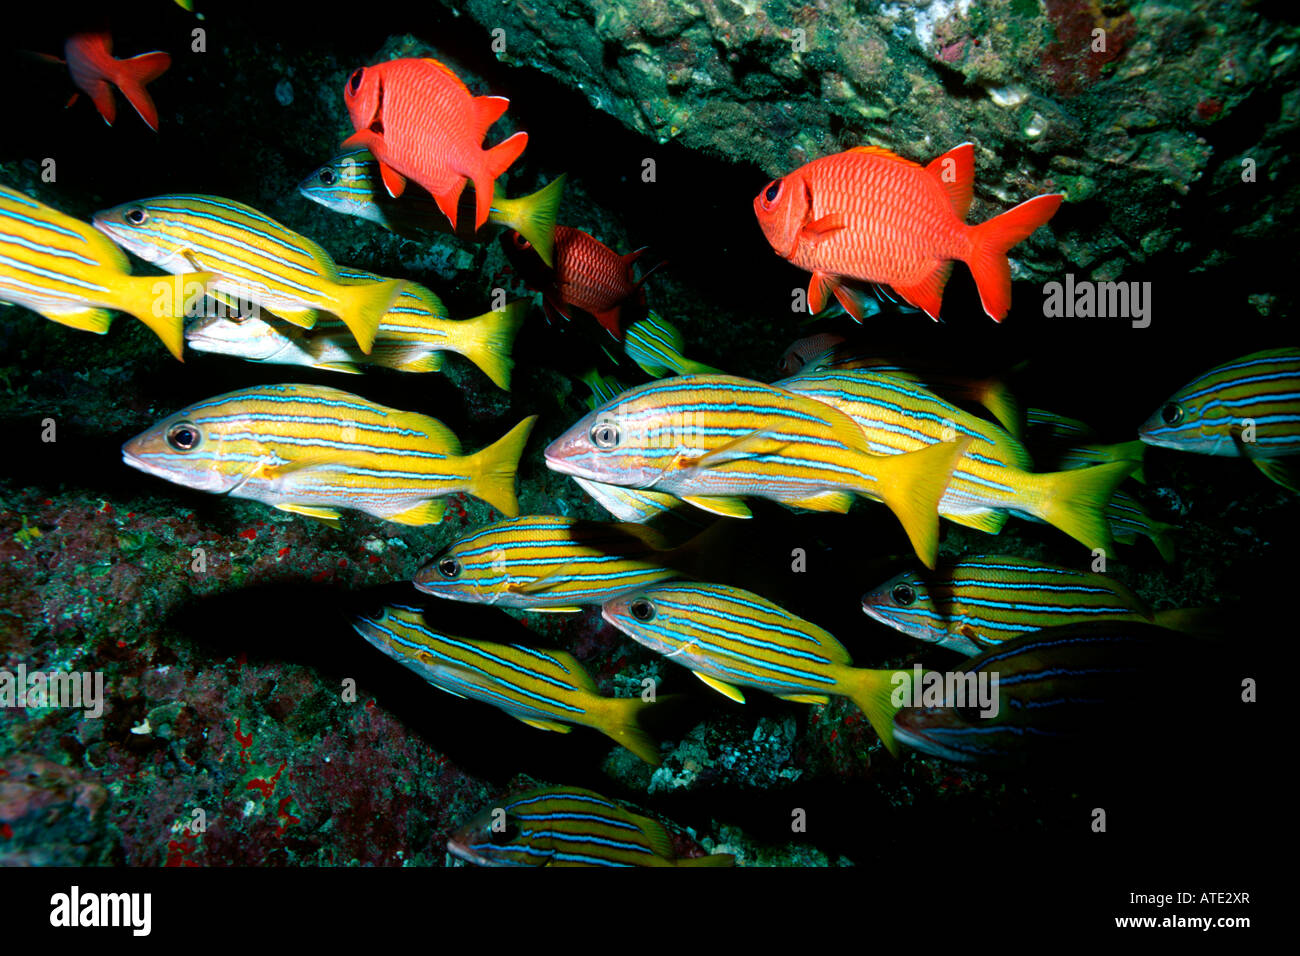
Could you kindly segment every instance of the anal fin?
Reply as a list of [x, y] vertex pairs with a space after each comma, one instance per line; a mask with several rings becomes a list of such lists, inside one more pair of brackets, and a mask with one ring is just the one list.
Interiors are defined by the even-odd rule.
[[396, 514], [385, 516], [384, 520], [411, 526], [420, 526], [438, 524], [443, 520], [446, 508], [446, 502], [441, 499], [428, 499], [411, 508]]

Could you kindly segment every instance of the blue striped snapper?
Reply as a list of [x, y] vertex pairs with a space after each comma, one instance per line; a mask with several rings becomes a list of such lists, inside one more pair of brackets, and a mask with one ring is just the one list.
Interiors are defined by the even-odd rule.
[[705, 364], [688, 359], [682, 354], [686, 342], [679, 330], [651, 310], [645, 318], [630, 325], [625, 331], [624, 350], [627, 356], [649, 375], [656, 377], [675, 375], [717, 373], [721, 371]]
[[1157, 520], [1150, 515], [1139, 501], [1123, 489], [1118, 489], [1106, 505], [1105, 513], [1116, 542], [1127, 545], [1135, 544], [1139, 536], [1149, 537], [1164, 561], [1171, 563], [1174, 559], [1176, 550], [1175, 535], [1178, 530], [1177, 526]]
[[991, 648], [961, 665], [968, 680], [984, 674], [997, 675], [998, 701], [995, 717], [982, 717], [971, 708], [952, 705], [901, 708], [893, 719], [895, 741], [921, 752], [963, 764], [1033, 763], [1076, 758], [1082, 751], [1114, 745], [1117, 732], [1129, 746], [1136, 732], [1160, 735], [1171, 714], [1185, 710], [1191, 683], [1175, 676], [1175, 671], [1186, 668], [1188, 645], [1186, 637], [1146, 623], [1130, 621], [1104, 621], [1061, 626], [1031, 632]]
[[1002, 378], [996, 375], [974, 376], [955, 371], [952, 364], [936, 360], [923, 354], [882, 353], [878, 347], [858, 340], [848, 342], [841, 336], [823, 333], [798, 340], [786, 350], [778, 366], [786, 376], [822, 371], [866, 370], [918, 384], [952, 401], [977, 403], [987, 409], [1010, 435], [1020, 441], [1025, 429], [1025, 416], [1016, 398]]
[[739, 703], [745, 702], [740, 687], [754, 687], [795, 702], [825, 704], [831, 695], [848, 696], [864, 713], [889, 751], [896, 752], [892, 731], [892, 717], [898, 706], [890, 699], [897, 689], [911, 684], [908, 672], [854, 668], [849, 653], [830, 633], [751, 592], [723, 585], [673, 582], [656, 585], [606, 603], [602, 611], [604, 619], [635, 640], [687, 668], [709, 686]]
[[1030, 472], [1031, 459], [1025, 448], [1002, 429], [952, 405], [918, 384], [863, 370], [809, 372], [776, 383], [780, 387], [827, 404], [847, 414], [862, 429], [871, 452], [882, 456], [905, 454], [953, 440], [969, 439], [969, 446], [957, 466], [939, 504], [939, 513], [955, 522], [990, 533], [998, 533], [1011, 511], [1050, 523], [1091, 549], [1110, 549], [1113, 539], [1102, 511], [1114, 490], [1137, 465], [1131, 461], [1118, 461], [1081, 470], [1040, 473]]
[[362, 351], [369, 354], [380, 323], [404, 287], [400, 279], [352, 285], [341, 281], [338, 268], [324, 248], [245, 204], [220, 197], [195, 194], [174, 194], [154, 197], [110, 208], [94, 215], [94, 225], [122, 247], [161, 269], [177, 274], [202, 269], [215, 274], [210, 293], [226, 301], [250, 302], [295, 325], [311, 329], [321, 311], [336, 315], [352, 333]]
[[732, 866], [735, 858], [727, 854], [679, 858], [667, 830], [656, 821], [630, 811], [602, 795], [582, 788], [562, 786], [531, 790], [510, 798], [499, 806], [485, 809], [450, 838], [446, 848], [457, 857], [480, 866], [605, 866], [609, 867]]
[[572, 612], [659, 581], [681, 576], [689, 570], [695, 551], [688, 545], [674, 550], [662, 535], [642, 525], [596, 522], [558, 516], [532, 515], [492, 523], [452, 544], [416, 574], [413, 582], [420, 591], [439, 597], [466, 602], [495, 604], [531, 611]]
[[[253, 317], [235, 319], [221, 316], [205, 317], [191, 324], [184, 337], [191, 347], [199, 351], [228, 355], [266, 364], [295, 365], [359, 374], [364, 366], [381, 366], [405, 372], [429, 372], [441, 369], [445, 351], [457, 353], [472, 361], [498, 386], [509, 391], [514, 339], [526, 316], [528, 301], [519, 299], [506, 305], [505, 309], [462, 320], [450, 319], [439, 297], [424, 286], [408, 282], [380, 323], [370, 354], [363, 353], [340, 319], [323, 314], [310, 330]], [[379, 276], [359, 270], [340, 269], [340, 280], [346, 284], [382, 281]]]
[[603, 733], [653, 766], [660, 763], [658, 744], [639, 726], [639, 715], [652, 704], [637, 698], [603, 697], [589, 674], [577, 659], [564, 652], [462, 637], [446, 633], [429, 624], [419, 608], [392, 604], [373, 615], [354, 617], [353, 627], [367, 642], [440, 689], [457, 696], [487, 703], [540, 730], [568, 733], [572, 725], [587, 726]]
[[594, 367], [579, 377], [580, 381], [591, 390], [591, 395], [584, 400], [584, 405], [593, 410], [614, 400], [627, 389], [626, 385], [614, 376], [602, 375], [598, 369]]
[[513, 516], [519, 510], [514, 490], [516, 466], [536, 418], [527, 418], [496, 443], [472, 455], [462, 455], [459, 441], [444, 424], [429, 416], [392, 409], [334, 388], [310, 385], [268, 385], [233, 392], [181, 409], [123, 445], [126, 464], [175, 483], [204, 491], [260, 501], [282, 510], [336, 523], [343, 509], [357, 510], [382, 519], [408, 525], [436, 524], [442, 520], [445, 495], [468, 493]]
[[[299, 183], [298, 190], [305, 197], [335, 212], [365, 219], [408, 238], [427, 239], [430, 235], [451, 233], [450, 223], [431, 196], [419, 188], [408, 188], [400, 198], [393, 198], [382, 183], [378, 162], [369, 150], [361, 148], [342, 152]], [[508, 199], [496, 182], [487, 221], [522, 234], [531, 243], [548, 267], [553, 263], [554, 229], [566, 177], [562, 175], [537, 192], [517, 199]], [[472, 228], [472, 222], [462, 223], [465, 228]]]
[[1290, 347], [1257, 352], [1212, 368], [1178, 391], [1145, 421], [1138, 435], [1147, 444], [1206, 455], [1244, 457], [1254, 462], [1270, 479], [1291, 491], [1300, 492], [1300, 481], [1293, 467], [1280, 459], [1300, 455], [1300, 348]]
[[851, 419], [825, 403], [794, 394], [779, 387], [725, 375], [691, 375], [637, 386], [579, 421], [546, 449], [547, 465], [557, 472], [606, 484], [672, 495], [706, 511], [729, 516], [750, 517], [743, 497], [761, 497], [809, 510], [847, 512], [856, 493], [884, 502], [897, 515], [922, 562], [932, 566], [937, 553], [937, 504], [967, 443], [961, 439], [902, 456], [872, 455], [861, 430]]
[[1095, 442], [1099, 437], [1096, 431], [1085, 422], [1050, 411], [1038, 408], [1029, 408], [1026, 412], [1026, 440], [1034, 447], [1051, 444], [1075, 445]]
[[211, 273], [187, 270], [178, 282], [181, 294], [173, 294], [173, 283], [155, 276], [132, 276], [126, 255], [91, 225], [66, 215], [15, 190], [0, 185], [0, 300], [25, 307], [51, 320], [76, 329], [103, 334], [109, 330], [113, 309], [133, 315], [154, 332], [176, 358], [182, 358], [182, 331], [187, 295], [201, 301], [205, 285], [213, 280]]
[[1046, 627], [1094, 620], [1157, 621], [1151, 609], [1122, 583], [1098, 574], [1012, 556], [973, 555], [942, 563], [933, 571], [901, 573], [863, 596], [862, 607], [866, 615], [916, 639], [971, 655], [1023, 634]]

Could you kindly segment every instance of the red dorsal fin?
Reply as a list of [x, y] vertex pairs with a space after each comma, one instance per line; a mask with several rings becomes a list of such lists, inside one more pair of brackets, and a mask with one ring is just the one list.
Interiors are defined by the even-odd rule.
[[509, 101], [506, 97], [492, 96], [482, 96], [474, 98], [475, 120], [480, 136], [485, 136], [488, 130], [504, 113], [509, 105]]
[[964, 221], [969, 211], [973, 195], [974, 169], [974, 148], [972, 143], [963, 143], [936, 158], [925, 167], [926, 171], [934, 176], [946, 193], [958, 218]]
[[457, 84], [459, 88], [464, 90], [468, 95], [469, 91], [464, 82], [445, 64], [438, 60], [431, 58], [424, 58], [425, 62], [432, 65], [442, 72]]
[[875, 156], [910, 166], [919, 166], [919, 164], [913, 161], [900, 156], [893, 152], [885, 148], [871, 145], [852, 148], [849, 152], [861, 153]]

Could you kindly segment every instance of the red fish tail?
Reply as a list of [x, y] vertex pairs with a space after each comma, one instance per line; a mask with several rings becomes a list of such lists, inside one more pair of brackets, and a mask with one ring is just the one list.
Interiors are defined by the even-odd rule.
[[528, 136], [527, 132], [519, 132], [486, 152], [482, 172], [474, 178], [476, 193], [476, 229], [481, 228], [486, 222], [491, 209], [495, 179], [505, 172], [522, 153], [527, 144]]
[[1031, 199], [988, 221], [971, 228], [971, 250], [966, 261], [975, 280], [983, 308], [990, 317], [999, 322], [1006, 316], [1011, 304], [1010, 268], [1006, 253], [1047, 222], [1055, 214], [1063, 199], [1061, 194], [1048, 194]]
[[142, 118], [156, 132], [158, 128], [158, 117], [156, 107], [144, 86], [161, 76], [171, 65], [171, 56], [164, 52], [151, 52], [120, 61], [113, 80]]

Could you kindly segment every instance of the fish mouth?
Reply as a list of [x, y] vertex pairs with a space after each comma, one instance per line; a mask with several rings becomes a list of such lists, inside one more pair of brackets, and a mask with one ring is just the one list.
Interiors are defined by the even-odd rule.
[[449, 839], [446, 845], [446, 849], [454, 856], [469, 863], [480, 866], [491, 866], [492, 864], [483, 856], [474, 852], [467, 846], [458, 842], [453, 839]]
[[556, 446], [552, 446], [543, 453], [548, 468], [558, 473], [573, 476], [587, 478], [591, 480], [600, 480], [593, 476], [586, 470], [553, 452], [552, 449]]

